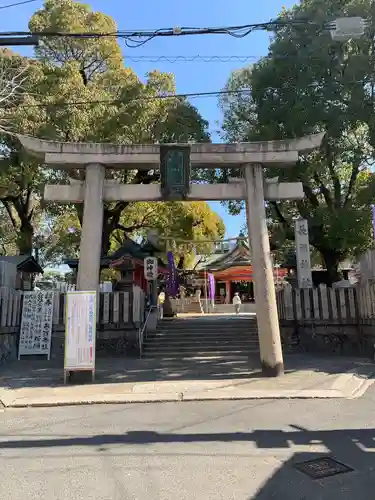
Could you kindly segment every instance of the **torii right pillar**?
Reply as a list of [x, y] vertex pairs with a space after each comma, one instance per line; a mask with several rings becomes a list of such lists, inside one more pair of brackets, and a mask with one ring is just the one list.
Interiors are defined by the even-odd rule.
[[261, 361], [263, 375], [270, 377], [276, 377], [284, 374], [284, 366], [275, 290], [266, 215], [265, 206], [263, 169], [262, 164], [249, 164], [244, 167], [247, 199], [246, 203], [248, 231], [251, 249], [252, 269], [255, 280], [254, 288], [257, 318]]

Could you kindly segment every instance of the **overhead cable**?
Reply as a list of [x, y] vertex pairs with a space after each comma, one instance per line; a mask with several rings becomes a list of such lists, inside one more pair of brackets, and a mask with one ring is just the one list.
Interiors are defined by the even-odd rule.
[[0, 5], [0, 10], [2, 10], [10, 8], [27, 4], [34, 3], [39, 0], [24, 0], [22, 1], [10, 4], [4, 5]]

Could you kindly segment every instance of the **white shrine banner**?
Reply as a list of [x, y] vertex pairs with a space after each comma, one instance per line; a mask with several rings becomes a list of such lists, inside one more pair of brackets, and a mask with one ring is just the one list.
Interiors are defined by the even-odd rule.
[[66, 294], [66, 312], [65, 335], [65, 346], [64, 369], [72, 371], [77, 370], [95, 370], [95, 351], [96, 329], [96, 292], [79, 292], [70, 292]]
[[54, 291], [39, 292], [33, 291], [31, 292], [24, 292], [23, 297], [22, 317], [21, 322], [19, 346], [18, 359], [22, 356], [27, 355], [47, 355], [49, 360], [50, 357], [52, 330], [53, 307], [54, 301]]

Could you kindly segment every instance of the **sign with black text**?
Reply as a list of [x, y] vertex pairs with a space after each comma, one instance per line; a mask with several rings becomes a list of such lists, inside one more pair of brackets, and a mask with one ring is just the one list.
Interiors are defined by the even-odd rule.
[[310, 253], [308, 229], [308, 221], [304, 219], [300, 219], [295, 222], [295, 236], [296, 252], [297, 268], [298, 288], [310, 288], [313, 286], [312, 279]]
[[158, 262], [156, 257], [146, 257], [144, 260], [144, 275], [146, 279], [146, 280], [151, 281], [156, 280], [158, 275]]
[[28, 355], [45, 355], [49, 358], [50, 356], [52, 329], [53, 307], [54, 295], [53, 291], [34, 291], [30, 292], [24, 292], [23, 297], [23, 303], [21, 324], [20, 331], [19, 350], [18, 357]]

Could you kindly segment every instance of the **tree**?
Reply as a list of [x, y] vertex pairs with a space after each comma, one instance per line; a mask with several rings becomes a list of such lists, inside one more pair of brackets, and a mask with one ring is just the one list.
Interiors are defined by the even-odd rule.
[[[127, 238], [140, 239], [146, 239], [150, 228], [161, 237], [160, 243], [165, 252], [172, 250], [180, 267], [186, 267], [191, 262], [195, 252], [205, 253], [211, 249], [212, 245], [205, 243], [199, 243], [199, 241], [220, 239], [224, 237], [225, 227], [223, 221], [205, 202], [149, 202], [145, 203], [131, 203], [118, 223], [118, 228], [112, 232], [110, 240], [112, 251], [116, 250], [122, 246]], [[45, 246], [45, 260], [50, 261], [54, 259], [62, 260], [68, 256], [72, 258], [78, 258], [81, 230], [80, 222], [75, 209], [64, 210], [64, 216], [58, 217], [53, 226], [48, 229], [49, 236]], [[175, 240], [194, 240], [191, 242], [181, 243]]]
[[0, 67], [8, 69], [4, 72], [9, 75], [9, 87], [13, 88], [9, 100], [5, 97], [8, 92], [6, 84], [3, 88], [4, 99], [0, 105], [0, 118], [2, 126], [2, 132], [0, 136], [0, 145], [2, 152], [0, 160], [0, 202], [8, 217], [8, 222], [11, 228], [18, 251], [22, 254], [31, 254], [34, 234], [33, 221], [41, 215], [38, 209], [39, 197], [36, 192], [45, 181], [46, 177], [46, 172], [39, 168], [38, 162], [30, 158], [22, 151], [16, 138], [11, 133], [15, 131], [30, 133], [32, 130], [29, 123], [25, 122], [26, 115], [22, 111], [28, 100], [29, 93], [33, 91], [38, 72], [37, 66], [25, 58], [3, 49], [0, 53]]
[[4, 109], [17, 103], [19, 94], [23, 92], [23, 85], [27, 77], [27, 65], [23, 59], [19, 57], [15, 57], [11, 51], [7, 49], [0, 49], [0, 113]]
[[[9, 107], [6, 114], [7, 123], [14, 131], [57, 141], [139, 143], [203, 141], [208, 140], [207, 125], [195, 108], [183, 99], [174, 97], [175, 87], [173, 75], [152, 71], [144, 84], [130, 68], [124, 67], [120, 47], [115, 37], [93, 38], [44, 37], [35, 53], [36, 59], [20, 58], [28, 63], [28, 73], [27, 86], [16, 106]], [[67, 173], [47, 169], [34, 158], [28, 157], [16, 141], [4, 135], [3, 146], [8, 151], [1, 167], [1, 185], [7, 187], [3, 200], [9, 206], [8, 214], [19, 235], [19, 252], [30, 253], [35, 236], [44, 239], [47, 247], [56, 247], [57, 243], [50, 234], [48, 228], [65, 224], [65, 211], [55, 205], [49, 203], [47, 211], [43, 210], [43, 224], [35, 231], [35, 216], [41, 212], [40, 205], [43, 186], [48, 182], [68, 183]], [[43, 8], [35, 13], [29, 24], [30, 31], [47, 32], [116, 32], [116, 25], [111, 18], [101, 13], [91, 11], [90, 7], [70, 0], [47, 0]], [[131, 210], [131, 204], [124, 202], [105, 205], [103, 229], [103, 254], [111, 252], [112, 233], [120, 231], [127, 209]], [[116, 171], [108, 174], [122, 182], [136, 184], [156, 182], [159, 176], [154, 171]], [[71, 171], [68, 176], [81, 179], [82, 171]], [[82, 220], [82, 206], [76, 205], [78, 219]], [[46, 250], [45, 255], [51, 254]]]
[[[275, 31], [268, 55], [253, 66], [232, 74], [227, 86], [230, 90], [248, 88], [252, 91], [239, 96], [231, 95], [222, 100], [224, 115], [224, 135], [229, 140], [273, 140], [296, 137], [322, 131], [326, 133], [321, 150], [302, 156], [295, 167], [281, 170], [272, 169], [271, 176], [279, 175], [280, 181], [302, 181], [306, 199], [298, 202], [269, 203], [268, 208], [272, 222], [273, 237], [281, 247], [286, 240], [293, 240], [293, 220], [300, 216], [309, 220], [310, 242], [321, 255], [333, 282], [338, 278], [338, 264], [345, 258], [363, 251], [372, 242], [370, 206], [375, 199], [375, 180], [370, 170], [374, 155], [375, 94], [374, 49], [375, 12], [371, 0], [340, 1], [304, 0], [301, 4], [283, 12], [281, 16], [285, 21], [308, 19], [310, 23], [297, 26], [287, 25]], [[345, 44], [332, 41], [330, 34], [321, 31], [322, 24], [344, 15], [359, 15], [369, 20], [368, 36]], [[231, 205], [230, 210], [238, 210], [238, 205]]]
[[[37, 50], [37, 56], [48, 68], [42, 89], [47, 102], [51, 102], [51, 108], [47, 110], [38, 135], [58, 140], [79, 141], [114, 142], [126, 144], [147, 144], [169, 142], [208, 141], [209, 137], [207, 131], [208, 123], [202, 119], [196, 109], [183, 99], [173, 97], [176, 91], [173, 75], [155, 71], [148, 73], [146, 83], [141, 82], [132, 70], [123, 66], [120, 48], [115, 38], [86, 39], [58, 38], [46, 38]], [[68, 0], [47, 1], [44, 8], [33, 16], [29, 26], [32, 31], [115, 32], [116, 28], [114, 21], [104, 14], [91, 12], [90, 7]], [[123, 226], [120, 221], [131, 206], [128, 202], [106, 204], [104, 211], [102, 246], [103, 255], [111, 251], [111, 236], [114, 231], [120, 231]], [[158, 180], [159, 174], [151, 170], [110, 172], [111, 176], [121, 182], [136, 184], [148, 184]], [[90, 106], [73, 105], [64, 106], [65, 103], [86, 102], [97, 103]], [[77, 206], [78, 216], [82, 221], [82, 206]], [[72, 173], [79, 178], [80, 172]]]

